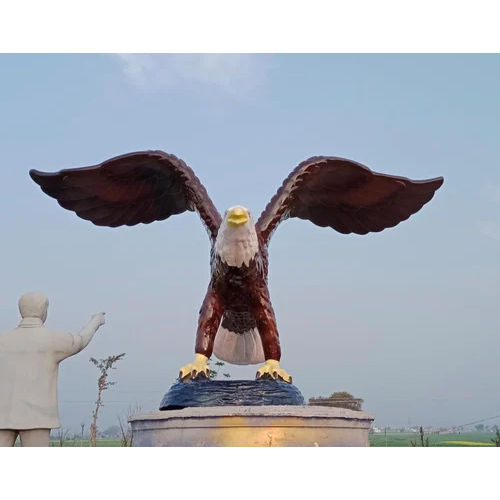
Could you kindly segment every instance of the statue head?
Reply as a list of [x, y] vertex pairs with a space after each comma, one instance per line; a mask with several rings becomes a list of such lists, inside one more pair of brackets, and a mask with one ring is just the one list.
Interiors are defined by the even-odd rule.
[[38, 318], [44, 323], [47, 317], [48, 303], [49, 305], [48, 298], [44, 295], [37, 292], [28, 292], [20, 297], [18, 304], [20, 313], [23, 319], [26, 318]]

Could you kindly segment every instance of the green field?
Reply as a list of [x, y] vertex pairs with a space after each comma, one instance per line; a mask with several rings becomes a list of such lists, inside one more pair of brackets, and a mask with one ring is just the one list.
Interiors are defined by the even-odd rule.
[[[486, 432], [461, 432], [450, 434], [424, 434], [424, 442], [427, 437], [429, 441], [429, 446], [436, 447], [454, 447], [461, 446], [466, 447], [475, 446], [482, 447], [495, 446], [491, 441], [495, 434]], [[387, 433], [386, 437], [383, 432], [376, 434], [370, 434], [369, 438], [370, 442], [370, 446], [377, 447], [407, 447], [411, 446], [411, 441], [416, 442], [418, 447], [422, 446], [419, 433]]]
[[[122, 442], [118, 439], [98, 439], [96, 443], [97, 447], [120, 447]], [[63, 442], [63, 447], [89, 447], [89, 440], [83, 440], [77, 439], [75, 440], [67, 440]], [[49, 445], [51, 447], [60, 447], [60, 441], [52, 438]]]

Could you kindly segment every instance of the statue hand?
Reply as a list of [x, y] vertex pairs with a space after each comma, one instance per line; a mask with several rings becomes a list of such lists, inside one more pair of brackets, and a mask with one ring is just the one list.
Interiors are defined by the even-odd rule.
[[99, 327], [105, 324], [105, 314], [104, 312], [100, 312], [93, 315], [92, 316], [92, 320], [96, 320], [97, 322], [97, 326]]

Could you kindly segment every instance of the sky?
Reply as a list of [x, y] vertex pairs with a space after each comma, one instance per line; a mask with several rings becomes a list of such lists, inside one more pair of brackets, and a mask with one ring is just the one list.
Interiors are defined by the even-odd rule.
[[[118, 383], [106, 392], [99, 425], [102, 429], [126, 418], [130, 411], [154, 411], [175, 379], [180, 366], [192, 361], [198, 312], [209, 280], [209, 240], [196, 214], [186, 213], [154, 224], [115, 229], [97, 227], [62, 208], [38, 188], [27, 175], [30, 168], [47, 171], [92, 165], [122, 153], [157, 148], [182, 158], [193, 168], [221, 212], [237, 203], [246, 206], [257, 217], [290, 171], [305, 158], [318, 155], [341, 156], [363, 163], [375, 171], [418, 179], [444, 176], [444, 184], [431, 202], [406, 222], [377, 234], [344, 235], [302, 220], [288, 220], [279, 227], [271, 240], [269, 285], [280, 332], [282, 363], [306, 398], [345, 390], [364, 400], [363, 408], [375, 416], [375, 426], [443, 426], [458, 425], [500, 414], [498, 355], [500, 348], [500, 321], [497, 307], [500, 294], [500, 97], [500, 57], [496, 55], [162, 54], [0, 55], [1, 244], [0, 249], [0, 331], [13, 329], [18, 322], [17, 300], [22, 293], [36, 289], [50, 297], [48, 328], [78, 333], [94, 312], [106, 311], [106, 322], [85, 350], [60, 364], [59, 403], [62, 426], [75, 431], [89, 426], [97, 389], [97, 369], [88, 360], [126, 352], [110, 378]], [[224, 366], [233, 378], [253, 378], [257, 367]]]

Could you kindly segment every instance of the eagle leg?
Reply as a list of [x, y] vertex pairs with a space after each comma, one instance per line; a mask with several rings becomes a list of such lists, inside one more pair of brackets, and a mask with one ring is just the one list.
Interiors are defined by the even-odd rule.
[[292, 383], [292, 377], [285, 370], [280, 367], [280, 363], [277, 361], [272, 359], [268, 359], [258, 370], [256, 375], [256, 379], [268, 379], [281, 380], [288, 383]]
[[192, 379], [200, 377], [208, 378], [210, 373], [210, 368], [208, 364], [208, 357], [201, 354], [196, 353], [195, 358], [192, 363], [189, 363], [180, 368], [179, 375], [179, 379], [183, 380], [188, 378], [192, 378]]
[[179, 379], [183, 380], [201, 377], [209, 378], [210, 369], [208, 362], [213, 350], [214, 340], [219, 327], [224, 310], [219, 296], [210, 284], [200, 311], [196, 340], [195, 353], [195, 359], [190, 363], [181, 367], [179, 374]]
[[260, 367], [256, 374], [256, 379], [267, 379], [282, 380], [288, 383], [292, 383], [292, 378], [285, 370], [280, 367], [281, 352], [277, 327], [274, 311], [272, 307], [268, 290], [266, 285], [259, 290], [258, 299], [254, 306], [254, 315], [256, 320], [259, 333], [261, 337], [266, 363]]

